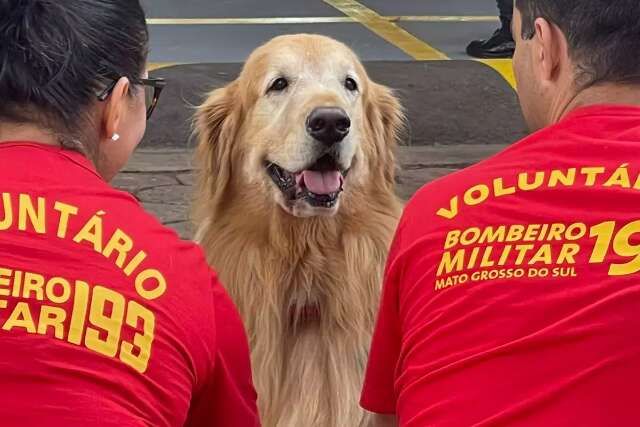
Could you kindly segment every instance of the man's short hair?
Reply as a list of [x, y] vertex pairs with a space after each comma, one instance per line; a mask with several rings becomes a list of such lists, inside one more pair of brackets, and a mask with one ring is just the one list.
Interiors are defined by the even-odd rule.
[[531, 39], [535, 33], [535, 20], [540, 17], [544, 18], [559, 27], [566, 37], [569, 45], [569, 54], [578, 68], [578, 84], [584, 87], [606, 82], [640, 84], [640, 0], [516, 0], [516, 5], [522, 17], [522, 38]]

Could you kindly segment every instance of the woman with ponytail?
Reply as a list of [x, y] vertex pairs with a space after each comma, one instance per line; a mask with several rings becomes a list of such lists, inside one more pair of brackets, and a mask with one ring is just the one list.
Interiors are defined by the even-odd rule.
[[148, 78], [145, 71], [149, 37], [140, 0], [0, 0], [0, 362], [3, 403], [0, 409], [0, 423], [3, 427], [34, 426], [257, 426], [258, 422], [246, 337], [237, 313], [197, 246], [183, 241], [143, 211], [134, 198], [107, 185], [141, 140], [165, 81]]

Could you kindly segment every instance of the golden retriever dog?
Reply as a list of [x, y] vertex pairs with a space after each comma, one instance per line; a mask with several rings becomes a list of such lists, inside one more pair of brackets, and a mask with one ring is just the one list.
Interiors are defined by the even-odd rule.
[[355, 54], [343, 44], [323, 36], [303, 34], [277, 37], [253, 52], [236, 81], [212, 92], [196, 114], [195, 125], [199, 140], [196, 158], [199, 170], [196, 194], [195, 217], [198, 229], [197, 238], [239, 309], [248, 333], [260, 412], [265, 427], [347, 427], [360, 425], [367, 416], [357, 405], [371, 336], [373, 330], [386, 255], [402, 206], [395, 194], [395, 149], [403, 119], [400, 105], [389, 89], [371, 81]]

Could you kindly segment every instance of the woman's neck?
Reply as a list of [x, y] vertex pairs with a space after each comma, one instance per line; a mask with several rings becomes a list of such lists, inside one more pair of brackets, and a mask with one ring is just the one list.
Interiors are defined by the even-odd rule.
[[57, 138], [50, 132], [29, 124], [0, 123], [0, 143], [14, 141], [26, 141], [39, 143], [49, 145], [59, 146], [60, 144]]

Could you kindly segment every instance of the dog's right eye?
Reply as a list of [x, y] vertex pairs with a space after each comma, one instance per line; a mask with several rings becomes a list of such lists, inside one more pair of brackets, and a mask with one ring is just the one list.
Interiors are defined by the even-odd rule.
[[285, 78], [279, 78], [274, 81], [270, 87], [269, 86], [268, 92], [276, 91], [278, 92], [282, 91], [287, 88], [289, 83], [287, 79]]

